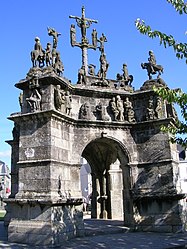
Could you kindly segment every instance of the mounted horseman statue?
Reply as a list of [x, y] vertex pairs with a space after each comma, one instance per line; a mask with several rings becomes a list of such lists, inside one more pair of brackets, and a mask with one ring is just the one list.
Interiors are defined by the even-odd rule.
[[163, 67], [161, 65], [157, 65], [156, 62], [156, 60], [154, 54], [152, 50], [150, 50], [149, 53], [148, 63], [141, 63], [141, 66], [142, 68], [147, 70], [147, 73], [150, 81], [152, 79], [152, 75], [157, 73], [158, 72], [157, 78], [159, 78], [161, 74], [162, 72], [163, 74]]
[[[33, 67], [40, 66], [38, 67], [42, 67], [44, 66], [45, 58], [45, 50], [42, 49], [42, 46], [40, 42], [40, 38], [38, 37], [36, 37], [35, 40], [34, 50], [32, 51], [31, 52], [31, 59], [33, 66]], [[38, 66], [37, 64], [38, 61]]]

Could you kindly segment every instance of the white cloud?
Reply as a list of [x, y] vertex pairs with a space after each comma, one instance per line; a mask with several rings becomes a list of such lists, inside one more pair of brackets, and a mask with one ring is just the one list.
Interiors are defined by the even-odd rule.
[[9, 157], [11, 156], [11, 150], [8, 150], [4, 151], [0, 151], [0, 158]]

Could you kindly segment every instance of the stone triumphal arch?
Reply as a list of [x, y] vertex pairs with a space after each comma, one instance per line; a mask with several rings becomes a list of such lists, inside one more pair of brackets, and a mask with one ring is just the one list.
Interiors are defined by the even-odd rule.
[[[181, 191], [178, 176], [178, 157], [176, 145], [170, 143], [170, 134], [160, 132], [160, 126], [175, 123], [176, 113], [172, 106], [159, 98], [153, 90], [153, 86], [160, 87], [167, 87], [160, 75], [154, 80], [149, 74], [149, 79], [136, 91], [132, 85], [133, 75], [128, 75], [127, 64], [123, 64], [123, 74], [117, 74], [116, 79], [110, 79], [106, 77], [109, 65], [103, 48], [107, 38], [102, 34], [99, 48], [100, 54], [100, 69], [96, 75], [94, 65], [89, 65], [86, 57], [88, 48], [97, 49], [97, 41], [95, 31], [92, 37], [92, 44], [88, 44], [85, 27], [81, 43], [77, 43], [74, 34], [75, 25], [71, 25], [71, 45], [82, 48], [83, 63], [78, 75], [78, 82], [73, 84], [63, 76], [64, 67], [57, 50], [58, 32], [48, 27], [48, 31], [53, 38], [53, 46], [48, 45], [44, 54], [41, 48], [40, 39], [36, 37], [36, 43], [31, 55], [33, 66], [27, 74], [25, 79], [19, 81], [15, 86], [22, 91], [19, 98], [21, 111], [10, 115], [9, 119], [14, 122], [13, 139], [7, 142], [12, 146], [12, 166], [11, 173], [12, 183], [11, 196], [6, 200], [7, 206], [7, 214], [5, 220], [8, 227], [8, 241], [44, 245], [60, 245], [65, 240], [84, 235], [84, 224], [82, 212], [82, 206], [83, 200], [80, 189], [80, 157], [83, 156], [90, 164], [92, 175], [92, 197], [91, 214], [92, 218], [117, 219], [123, 219], [125, 224], [132, 230], [141, 231], [155, 231], [172, 232], [183, 231], [185, 224], [185, 214], [182, 210], [181, 201], [184, 197]], [[83, 7], [81, 17], [85, 22], [79, 22], [79, 27], [88, 21], [89, 25], [97, 21], [85, 18], [85, 11]]]

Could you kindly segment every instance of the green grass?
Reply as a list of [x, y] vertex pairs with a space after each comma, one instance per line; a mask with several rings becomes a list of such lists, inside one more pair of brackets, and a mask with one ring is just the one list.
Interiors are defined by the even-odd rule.
[[6, 211], [4, 210], [0, 210], [0, 221], [3, 221], [4, 219], [4, 218]]

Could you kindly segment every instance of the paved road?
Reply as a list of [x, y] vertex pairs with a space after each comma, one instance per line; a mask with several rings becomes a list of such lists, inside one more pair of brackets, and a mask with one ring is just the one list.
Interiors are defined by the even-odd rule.
[[[139, 232], [129, 232], [128, 229], [122, 226], [122, 222], [118, 221], [94, 220], [87, 219], [85, 222], [87, 236], [80, 238], [73, 239], [64, 243], [64, 245], [56, 248], [73, 249], [136, 249], [156, 249], [187, 248], [187, 233], [170, 234], [162, 233], [153, 233], [145, 232], [147, 233]], [[8, 243], [4, 226], [2, 222], [0, 222], [0, 249], [8, 248], [15, 249], [19, 249], [24, 248], [33, 249], [35, 248], [40, 249], [49, 248], [51, 247], [37, 246], [30, 246], [13, 243]]]

